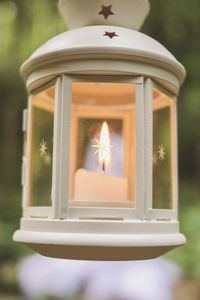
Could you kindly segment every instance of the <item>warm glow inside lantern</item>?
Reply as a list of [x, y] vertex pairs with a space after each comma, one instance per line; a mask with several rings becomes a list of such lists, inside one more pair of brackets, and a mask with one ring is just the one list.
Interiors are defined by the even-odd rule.
[[[42, 254], [57, 257], [81, 259], [121, 260], [153, 258], [175, 247], [185, 243], [185, 238], [179, 231], [179, 225], [177, 219], [178, 193], [177, 170], [177, 119], [176, 106], [178, 90], [185, 74], [184, 69], [166, 49], [155, 41], [137, 32], [126, 28], [100, 25], [84, 27], [69, 31], [53, 39], [39, 49], [22, 67], [22, 72], [26, 79], [30, 96], [28, 109], [24, 113], [25, 148], [23, 162], [23, 216], [20, 230], [15, 233], [14, 239], [25, 243]], [[135, 5], [143, 5], [143, 19], [147, 12], [148, 2], [141, 0], [137, 3], [133, 0], [126, 0]], [[93, 1], [94, 9], [98, 11], [99, 1]], [[67, 0], [62, 0], [59, 5], [70, 5]], [[118, 5], [118, 0], [113, 1], [113, 8]], [[82, 35], [86, 38], [83, 46]], [[136, 44], [129, 45], [129, 40]]]
[[135, 98], [136, 88], [134, 84], [90, 82], [83, 83], [76, 83], [72, 84], [72, 120], [71, 137], [72, 135], [70, 158], [70, 204], [79, 206], [122, 207], [135, 207], [135, 152], [135, 110], [136, 105]]

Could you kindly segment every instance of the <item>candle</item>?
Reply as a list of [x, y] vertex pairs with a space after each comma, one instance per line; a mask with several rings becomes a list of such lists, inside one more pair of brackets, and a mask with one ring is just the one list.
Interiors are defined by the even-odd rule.
[[98, 159], [102, 172], [97, 173], [88, 171], [84, 169], [78, 169], [75, 175], [74, 192], [74, 197], [76, 201], [96, 201], [103, 202], [101, 201], [112, 202], [120, 202], [128, 200], [128, 183], [127, 179], [123, 177], [111, 176], [106, 175], [106, 169], [110, 166], [111, 162], [111, 150], [112, 146], [110, 143], [110, 138], [108, 126], [106, 122], [103, 122], [100, 134], [100, 139], [95, 139], [95, 144], [91, 146], [95, 149], [95, 154], [98, 153]]
[[103, 173], [99, 173], [89, 172], [84, 169], [79, 169], [75, 175], [75, 192], [74, 197], [76, 201], [97, 201], [104, 202], [102, 201], [113, 202], [119, 202], [128, 200], [128, 182], [126, 178], [120, 177], [108, 176]]

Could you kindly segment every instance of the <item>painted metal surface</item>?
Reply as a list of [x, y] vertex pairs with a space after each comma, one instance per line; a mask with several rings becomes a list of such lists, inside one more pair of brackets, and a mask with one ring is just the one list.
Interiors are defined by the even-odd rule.
[[136, 30], [140, 29], [144, 21], [150, 10], [150, 5], [148, 0], [123, 0], [125, 1], [117, 0], [106, 1], [96, 0], [72, 0], [74, 1], [66, 0], [60, 0], [58, 4], [59, 11], [68, 29], [87, 26], [92, 25], [116, 25], [129, 28]]
[[[153, 75], [154, 77], [163, 79], [163, 73], [164, 72], [168, 73], [164, 77], [171, 85], [175, 85], [177, 91], [185, 78], [185, 69], [167, 49], [155, 40], [142, 33], [125, 28], [109, 26], [89, 26], [82, 28], [74, 29], [63, 33], [55, 37], [44, 44], [37, 50], [32, 55], [21, 67], [21, 73], [23, 77], [27, 82], [28, 87], [35, 82], [43, 78], [55, 77], [57, 75], [65, 73], [68, 74], [103, 74], [108, 75], [120, 73], [129, 74]], [[104, 33], [117, 33], [112, 38]], [[130, 71], [129, 65], [134, 64]]]

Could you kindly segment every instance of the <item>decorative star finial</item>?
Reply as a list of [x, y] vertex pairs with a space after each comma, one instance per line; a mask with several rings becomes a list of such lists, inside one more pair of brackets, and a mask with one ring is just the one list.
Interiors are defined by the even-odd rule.
[[119, 36], [115, 33], [117, 32], [109, 32], [105, 31], [104, 36], [106, 36], [110, 38], [111, 40], [113, 37], [117, 37]]
[[158, 149], [159, 158], [161, 161], [165, 160], [166, 153], [165, 148], [163, 145], [159, 145], [159, 151]]
[[47, 142], [43, 139], [41, 143], [40, 144], [40, 148], [39, 149], [40, 155], [41, 157], [45, 157], [46, 156], [46, 152], [48, 148], [47, 146]]
[[102, 8], [100, 12], [99, 13], [99, 14], [104, 16], [104, 19], [107, 19], [110, 15], [114, 15], [114, 14], [111, 9], [112, 9], [112, 5], [107, 6], [103, 5], [102, 4]]

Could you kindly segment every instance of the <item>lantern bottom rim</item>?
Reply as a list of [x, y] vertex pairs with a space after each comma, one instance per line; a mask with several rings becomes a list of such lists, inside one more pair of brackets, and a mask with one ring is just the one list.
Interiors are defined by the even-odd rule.
[[113, 261], [143, 260], [156, 258], [176, 247], [184, 245], [186, 241], [185, 236], [180, 233], [170, 233], [137, 234], [139, 233], [127, 234], [122, 233], [116, 234], [111, 234], [103, 233], [99, 234], [83, 233], [61, 233], [23, 230], [19, 230], [14, 233], [14, 240], [25, 244], [34, 250], [45, 256], [65, 259], [84, 260]]

